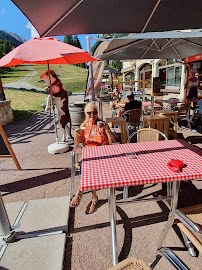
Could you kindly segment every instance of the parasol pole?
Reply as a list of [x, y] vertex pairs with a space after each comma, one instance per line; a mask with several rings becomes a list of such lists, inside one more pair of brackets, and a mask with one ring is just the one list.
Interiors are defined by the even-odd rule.
[[[89, 69], [89, 73], [91, 77], [91, 80], [90, 80], [92, 88], [92, 101], [95, 101], [95, 94], [94, 83], [93, 70], [92, 66], [92, 62], [90, 62]], [[88, 52], [91, 56], [91, 47], [90, 40], [90, 36], [86, 36], [87, 42]]]
[[15, 232], [12, 228], [8, 217], [7, 213], [2, 197], [1, 192], [0, 195], [0, 236], [1, 244], [4, 244], [8, 242], [12, 241], [15, 236]]
[[60, 67], [61, 80], [63, 82], [62, 69], [61, 64]]
[[50, 73], [49, 60], [47, 60], [48, 72], [50, 87], [51, 102], [52, 104], [53, 114], [54, 124], [56, 136], [56, 143], [57, 143], [59, 142], [58, 137], [57, 127], [56, 123], [56, 119], [53, 100], [53, 95], [51, 82]]

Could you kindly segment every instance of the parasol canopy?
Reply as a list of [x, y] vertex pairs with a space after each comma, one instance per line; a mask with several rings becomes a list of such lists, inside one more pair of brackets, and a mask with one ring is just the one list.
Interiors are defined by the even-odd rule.
[[38, 1], [34, 0], [12, 0], [12, 1], [30, 21], [37, 30], [41, 36], [53, 36], [75, 34], [94, 34], [98, 33], [102, 34], [107, 33], [136, 33], [156, 31], [164, 31], [184, 29], [197, 29], [201, 28], [201, 21], [202, 11], [200, 7], [200, 4], [192, 7], [190, 0], [133, 0], [79, 0], [42, 0]]
[[13, 50], [0, 59], [0, 67], [7, 66], [14, 66], [26, 63], [35, 64], [47, 64], [47, 61], [49, 61], [49, 64], [72, 64], [88, 62], [93, 61], [99, 60], [89, 55], [89, 53], [81, 49], [71, 45], [64, 43], [57, 39], [50, 37], [43, 38], [35, 38], [24, 43]]
[[99, 58], [103, 60], [117, 60], [140, 59], [182, 59], [194, 55], [202, 53], [202, 32], [190, 32], [170, 31], [168, 32], [155, 32], [138, 34], [117, 38], [113, 39], [110, 43], [106, 50], [101, 54]]

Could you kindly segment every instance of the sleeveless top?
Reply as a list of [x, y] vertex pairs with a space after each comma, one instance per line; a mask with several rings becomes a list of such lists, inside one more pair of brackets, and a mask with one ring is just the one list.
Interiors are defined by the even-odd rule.
[[197, 95], [198, 81], [198, 77], [197, 80], [194, 82], [193, 82], [189, 80], [188, 87], [187, 85], [188, 89], [187, 94], [187, 98], [190, 99], [197, 98], [198, 94]]
[[84, 147], [89, 146], [87, 147], [96, 146], [108, 145], [109, 143], [107, 136], [104, 130], [100, 129], [97, 125], [93, 125], [89, 123], [88, 123], [85, 129], [85, 130], [82, 131], [81, 135], [83, 138], [83, 145]]

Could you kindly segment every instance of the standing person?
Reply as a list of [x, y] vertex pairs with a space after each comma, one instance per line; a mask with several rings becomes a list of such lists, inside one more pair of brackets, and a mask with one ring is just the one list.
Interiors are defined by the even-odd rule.
[[129, 110], [136, 109], [141, 109], [142, 105], [142, 102], [140, 101], [134, 100], [134, 96], [132, 92], [128, 92], [127, 97], [127, 98], [129, 102], [127, 102], [122, 110], [117, 111], [117, 116], [119, 117], [127, 111]]
[[185, 91], [185, 95], [184, 99], [185, 103], [189, 100], [196, 99], [198, 98], [197, 89], [202, 89], [200, 86], [200, 82], [198, 78], [195, 77], [195, 72], [192, 68], [189, 73], [190, 77], [187, 80], [185, 84], [185, 88], [184, 86]]
[[[91, 102], [86, 105], [85, 110], [85, 114], [86, 118], [84, 122], [80, 125], [80, 127], [75, 129], [75, 134], [74, 141], [77, 147], [82, 141], [84, 147], [89, 147], [107, 145], [109, 144], [109, 141], [114, 142], [116, 141], [114, 134], [111, 131], [108, 124], [104, 122], [101, 123], [101, 126], [98, 127], [98, 111], [97, 107], [94, 102]], [[85, 212], [86, 214], [90, 214], [94, 212], [95, 208], [96, 205], [98, 201], [98, 197], [96, 193], [96, 191], [92, 191], [92, 200], [89, 204]], [[76, 207], [79, 205], [82, 198], [83, 194], [80, 190], [80, 185], [77, 192], [75, 195], [72, 200], [70, 204], [70, 207]]]

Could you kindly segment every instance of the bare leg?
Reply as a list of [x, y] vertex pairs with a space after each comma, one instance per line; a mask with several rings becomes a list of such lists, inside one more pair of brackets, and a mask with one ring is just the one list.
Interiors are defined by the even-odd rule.
[[92, 200], [87, 207], [86, 212], [84, 213], [89, 214], [90, 214], [94, 212], [96, 205], [98, 201], [98, 197], [96, 193], [96, 191], [92, 191]]
[[116, 111], [117, 117], [121, 117], [121, 110], [118, 110]]
[[79, 187], [76, 194], [75, 195], [72, 200], [70, 204], [70, 207], [75, 207], [79, 205], [83, 195], [83, 192], [80, 191], [80, 185]]

